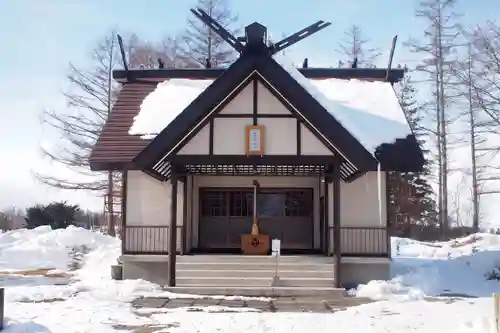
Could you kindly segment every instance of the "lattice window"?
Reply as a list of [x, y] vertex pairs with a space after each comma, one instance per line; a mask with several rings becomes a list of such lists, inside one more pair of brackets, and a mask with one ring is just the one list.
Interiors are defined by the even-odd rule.
[[221, 191], [205, 191], [201, 193], [200, 200], [202, 204], [201, 209], [201, 215], [204, 217], [219, 217], [227, 215], [227, 203], [226, 199], [225, 192]]

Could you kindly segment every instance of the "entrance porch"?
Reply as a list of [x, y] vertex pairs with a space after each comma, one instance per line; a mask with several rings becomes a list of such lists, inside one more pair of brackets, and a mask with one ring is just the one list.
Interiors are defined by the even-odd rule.
[[[244, 165], [190, 164], [172, 164], [168, 182], [161, 182], [142, 172], [127, 171], [126, 220], [122, 235], [124, 271], [129, 277], [151, 275], [149, 279], [173, 286], [243, 286], [270, 286], [274, 272], [274, 262], [270, 256], [263, 256], [260, 262], [241, 256], [229, 256], [237, 267], [228, 271], [239, 276], [229, 276], [227, 269], [217, 270], [215, 266], [226, 264], [221, 256], [201, 256], [202, 262], [194, 258], [204, 254], [242, 254], [241, 236], [252, 232], [254, 197], [253, 181], [260, 183], [257, 195], [257, 219], [260, 232], [281, 240], [283, 261], [291, 260], [288, 271], [291, 276], [285, 287], [303, 287], [325, 288], [366, 282], [365, 278], [387, 278], [390, 257], [388, 230], [386, 223], [385, 174], [370, 172], [350, 182], [341, 181], [340, 172], [335, 172], [334, 158], [328, 156], [331, 165], [257, 165], [250, 167]], [[301, 258], [313, 266], [322, 257], [320, 266], [308, 271], [296, 265], [293, 258], [297, 254], [315, 256]], [[177, 233], [170, 233], [173, 220]], [[380, 202], [379, 191], [385, 194]], [[262, 271], [255, 276], [248, 272]], [[185, 270], [186, 265], [195, 265], [190, 269]]]

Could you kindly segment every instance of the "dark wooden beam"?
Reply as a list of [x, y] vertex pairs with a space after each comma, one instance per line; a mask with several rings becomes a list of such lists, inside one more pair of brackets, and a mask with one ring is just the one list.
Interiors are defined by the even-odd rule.
[[122, 254], [126, 253], [125, 252], [126, 246], [126, 242], [127, 236], [126, 238], [127, 214], [127, 198], [128, 176], [128, 171], [129, 170], [125, 169], [122, 172], [122, 184], [121, 193], [122, 197], [121, 206], [121, 217], [122, 221], [121, 226]]
[[393, 224], [391, 220], [391, 211], [390, 190], [389, 192], [390, 187], [389, 174], [390, 172], [387, 171], [384, 173], [385, 177], [385, 189], [386, 193], [385, 197], [386, 201], [386, 217], [387, 239], [387, 248], [389, 255], [390, 258], [391, 256], [391, 237], [393, 228]]
[[172, 174], [170, 179], [171, 183], [170, 213], [169, 230], [169, 240], [168, 263], [168, 286], [173, 287], [176, 283], [176, 265], [177, 243], [177, 199], [178, 181], [178, 177], [174, 168], [172, 170]]
[[234, 155], [176, 155], [168, 157], [170, 161], [176, 164], [183, 165], [265, 165], [324, 165], [333, 163], [334, 159], [334, 156], [313, 155], [299, 155], [272, 155], [256, 156]]
[[214, 151], [214, 120], [212, 117], [209, 122], [209, 155], [213, 155]]
[[253, 82], [253, 107], [252, 112], [253, 110], [252, 117], [253, 125], [257, 125], [258, 109], [258, 83], [257, 79], [254, 79]]
[[297, 118], [296, 123], [296, 151], [297, 155], [301, 155], [302, 154], [301, 149], [301, 123], [300, 119]]
[[334, 230], [333, 235], [334, 239], [333, 246], [334, 263], [335, 281], [335, 287], [340, 289], [341, 285], [341, 243], [341, 210], [340, 212], [341, 207], [340, 174], [340, 157], [336, 156], [334, 162], [332, 178], [333, 190], [333, 222]]
[[[215, 119], [220, 118], [247, 118], [251, 119], [255, 116], [254, 115], [253, 113], [243, 113], [239, 114], [218, 114], [214, 116]], [[297, 116], [293, 114], [257, 114], [257, 119], [260, 118], [297, 118]]]
[[184, 178], [183, 185], [183, 217], [182, 222], [183, 220], [182, 229], [182, 241], [181, 254], [182, 254], [186, 253], [187, 249], [186, 245], [187, 243], [187, 225], [188, 207], [187, 203], [188, 197], [187, 193], [188, 189], [188, 179], [189, 175]]
[[[221, 68], [213, 68], [209, 69], [203, 68], [192, 68], [188, 69], [174, 68], [169, 68], [165, 69], [128, 69], [129, 80], [127, 77], [127, 71], [123, 70], [113, 70], [113, 78], [121, 83], [132, 82], [144, 79], [154, 80], [153, 84], [168, 79], [180, 78], [195, 79], [216, 79], [227, 69]], [[389, 69], [385, 68], [299, 68], [298, 69], [306, 78], [315, 79], [326, 79], [330, 78], [347, 79], [360, 79], [380, 81], [385, 81], [393, 83], [399, 82], [404, 77], [405, 69], [397, 68], [393, 68]]]
[[322, 241], [323, 239], [324, 253], [325, 255], [329, 255], [330, 234], [329, 221], [329, 202], [330, 198], [329, 193], [329, 186], [330, 177], [325, 176], [324, 183], [323, 182], [324, 190], [324, 223], [322, 232], [323, 234]]

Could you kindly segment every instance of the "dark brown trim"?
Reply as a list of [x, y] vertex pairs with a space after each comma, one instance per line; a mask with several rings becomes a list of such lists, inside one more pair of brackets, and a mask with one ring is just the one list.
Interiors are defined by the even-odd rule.
[[[213, 119], [213, 115], [217, 114], [225, 108], [234, 98], [236, 96], [252, 82], [254, 76], [250, 76], [244, 81], [224, 99], [222, 101], [213, 111], [209, 106], [205, 111], [212, 112], [212, 117], [209, 117], [203, 121], [198, 125], [198, 123], [194, 123], [193, 126], [198, 126], [196, 130], [188, 134], [184, 139], [182, 134], [179, 139], [183, 141], [177, 148], [173, 150], [172, 154], [175, 154], [179, 151], [207, 125]], [[176, 142], [170, 146], [175, 146]], [[162, 131], [157, 137], [163, 133]], [[148, 145], [145, 149], [146, 149], [150, 146]], [[143, 153], [141, 152], [138, 156]], [[156, 159], [159, 160], [161, 157]]]
[[[364, 79], [385, 81], [392, 82], [398, 82], [404, 77], [405, 69], [392, 69], [388, 70], [384, 68], [312, 68], [297, 68], [305, 77], [312, 79], [326, 79], [330, 78], [349, 79]], [[143, 70], [133, 69], [128, 71], [129, 77], [129, 81], [127, 81], [126, 71], [122, 70], [113, 70], [113, 78], [119, 82], [133, 82], [142, 79], [156, 79], [156, 82], [171, 78], [208, 79], [215, 79], [222, 75], [226, 69], [222, 68], [202, 69], [188, 69], [171, 68], [167, 69], [147, 69]]]
[[314, 126], [317, 131], [326, 137], [330, 143], [359, 170], [365, 170], [376, 169], [378, 163], [375, 158], [338, 120], [328, 112], [321, 103], [317, 100], [303, 87], [301, 83], [296, 81], [291, 74], [286, 71], [272, 58], [262, 62], [258, 69], [259, 74], [272, 86], [274, 91], [278, 91], [293, 107], [301, 113], [302, 117]]
[[[241, 114], [220, 114], [214, 115], [214, 119], [221, 118], [253, 118], [255, 114], [251, 113], [245, 113]], [[260, 118], [295, 118], [298, 117], [292, 114], [257, 114], [257, 119]]]
[[[344, 180], [345, 182], [350, 183], [361, 177], [366, 174], [366, 172], [358, 171], [349, 176], [345, 179]], [[375, 171], [373, 170], [366, 170], [369, 171]]]
[[[253, 80], [256, 78], [264, 84], [273, 94], [303, 120], [306, 124], [310, 123], [315, 129], [314, 134], [322, 141], [322, 135], [331, 143], [326, 146], [333, 151], [333, 145], [359, 170], [365, 171], [377, 169], [377, 161], [372, 154], [367, 151], [361, 143], [357, 140], [298, 82], [285, 70], [271, 58], [264, 56], [242, 55], [239, 59], [202, 93], [154, 139], [134, 158], [134, 162], [145, 168], [150, 168], [175, 146], [174, 154], [200, 130], [209, 121], [207, 115], [213, 116], [220, 110], [213, 110], [213, 106], [224, 101], [228, 102], [235, 96], [234, 89], [243, 87], [249, 79]], [[196, 125], [200, 126], [186, 137], [186, 134]], [[201, 124], [200, 122], [203, 118], [207, 118]], [[242, 80], [246, 80], [244, 84], [240, 84]], [[300, 110], [300, 114], [296, 110]]]
[[177, 199], [178, 179], [177, 174], [175, 174], [173, 169], [171, 177], [171, 188], [170, 209], [169, 234], [168, 273], [168, 286], [173, 287], [176, 283], [176, 265], [177, 243]]
[[122, 183], [121, 194], [122, 198], [121, 205], [121, 217], [122, 223], [121, 228], [122, 254], [126, 253], [125, 248], [126, 244], [126, 237], [127, 215], [127, 198], [128, 176], [128, 171], [129, 170], [125, 169], [122, 172]]
[[333, 163], [334, 159], [334, 156], [313, 155], [264, 155], [263, 157], [259, 156], [231, 155], [175, 155], [170, 158], [170, 162], [181, 165], [248, 165], [252, 164], [259, 165], [268, 165], [272, 164], [279, 165], [324, 165]]
[[140, 170], [143, 172], [156, 179], [157, 180], [162, 181], [166, 180], [164, 179], [166, 178], [157, 172], [153, 170], [147, 169], [142, 169], [144, 170]]
[[341, 239], [341, 210], [340, 212], [341, 206], [340, 201], [341, 203], [340, 178], [340, 158], [336, 157], [333, 168], [332, 182], [333, 188], [333, 213], [334, 239], [333, 246], [335, 281], [335, 287], [340, 289], [341, 285], [341, 243], [340, 245]]
[[209, 122], [209, 155], [213, 155], [214, 153], [214, 120], [212, 117]]
[[325, 221], [322, 232], [323, 232], [324, 252], [325, 255], [329, 255], [330, 236], [329, 219], [329, 202], [330, 198], [329, 193], [329, 183], [330, 177], [325, 177], [324, 186], [324, 196], [325, 206], [324, 219]]
[[301, 123], [299, 119], [297, 117], [296, 124], [296, 146], [297, 144], [296, 151], [297, 155], [301, 155]]
[[[231, 95], [235, 96], [234, 90], [239, 88], [243, 89], [245, 85], [248, 85], [252, 78], [248, 78], [252, 73], [256, 66], [256, 58], [242, 56], [232, 64], [230, 68], [223, 72], [214, 83], [209, 86], [182, 112], [145, 147], [133, 160], [135, 162], [142, 167], [149, 168], [158, 162], [162, 157], [183, 139], [187, 141], [199, 132], [209, 120], [202, 121], [206, 114], [213, 111], [216, 112], [213, 108], [218, 105], [229, 102]], [[198, 130], [192, 132], [190, 137], [184, 138], [185, 134], [199, 124]], [[178, 148], [182, 148], [182, 143]]]
[[[283, 98], [283, 96], [277, 92], [275, 88], [268, 83], [267, 81], [260, 79], [261, 84], [276, 98], [280, 101], [281, 104], [287, 108], [291, 116], [301, 120], [305, 127], [315, 135], [318, 139], [322, 143], [333, 153], [337, 153], [334, 148], [332, 148], [330, 143], [328, 143], [321, 135], [316, 135], [316, 131], [305, 119], [301, 119], [295, 110], [290, 104], [290, 102]], [[282, 115], [285, 116], [290, 116], [288, 115]]]
[[184, 176], [183, 187], [183, 222], [181, 231], [182, 237], [181, 235], [182, 241], [181, 253], [184, 254], [187, 252], [187, 225], [188, 207], [187, 203], [188, 197], [188, 176], [186, 176], [185, 178]]
[[389, 179], [389, 172], [387, 171], [383, 174], [385, 174], [385, 188], [386, 196], [385, 194], [386, 202], [386, 217], [387, 239], [387, 245], [389, 256], [390, 258], [391, 256], [391, 238], [392, 234], [393, 226], [391, 219], [391, 210], [390, 193], [389, 188], [390, 184]]
[[252, 100], [252, 108], [253, 106], [252, 112], [253, 110], [252, 117], [253, 124], [254, 126], [258, 125], [257, 121], [258, 113], [258, 81], [254, 78], [252, 84], [253, 82], [253, 88], [252, 93], [253, 91]]

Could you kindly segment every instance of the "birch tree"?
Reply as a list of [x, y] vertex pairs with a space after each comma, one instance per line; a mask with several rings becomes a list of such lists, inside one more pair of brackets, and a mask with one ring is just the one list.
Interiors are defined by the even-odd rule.
[[434, 123], [435, 127], [428, 126], [427, 130], [434, 135], [436, 144], [438, 187], [438, 200], [439, 222], [442, 236], [446, 232], [448, 219], [448, 189], [449, 157], [448, 128], [453, 121], [449, 111], [451, 104], [449, 96], [449, 88], [451, 68], [454, 60], [452, 51], [456, 47], [457, 31], [457, 16], [453, 11], [456, 0], [421, 0], [415, 13], [416, 17], [423, 19], [427, 24], [422, 39], [412, 38], [406, 43], [412, 52], [416, 53], [423, 57], [423, 61], [415, 69], [432, 88], [433, 102], [428, 103], [427, 107], [431, 114], [430, 124]]

